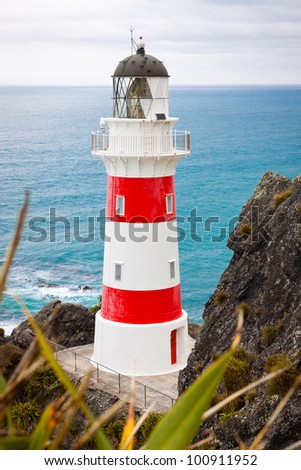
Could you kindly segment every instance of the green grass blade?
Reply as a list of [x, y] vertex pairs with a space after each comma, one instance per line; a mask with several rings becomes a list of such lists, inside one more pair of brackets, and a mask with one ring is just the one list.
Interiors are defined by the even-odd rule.
[[1, 373], [0, 376], [0, 394], [4, 393], [7, 384], [5, 379], [3, 375]]
[[[42, 331], [35, 320], [30, 313], [26, 306], [21, 300], [14, 296], [14, 297], [21, 307], [24, 314], [34, 330], [43, 355], [48, 362], [54, 372], [63, 385], [73, 398], [77, 399], [78, 392], [76, 388], [71, 381], [56, 359], [50, 346], [47, 340]], [[101, 430], [98, 430], [95, 434], [95, 438], [98, 444], [100, 449], [107, 450], [112, 450], [113, 448], [109, 441]], [[93, 422], [93, 417], [84, 400], [79, 401], [79, 406], [90, 422]]]
[[10, 437], [5, 437], [0, 439], [0, 450], [27, 450], [29, 449], [30, 439], [29, 437], [25, 436], [12, 437], [8, 436]]
[[[11, 414], [11, 410], [9, 405], [8, 404], [5, 411], [7, 420], [7, 424], [9, 432], [10, 434], [13, 428]], [[1, 394], [2, 394], [6, 391], [7, 385], [7, 384], [6, 380], [2, 374], [0, 374], [0, 401], [1, 399]]]
[[159, 423], [150, 436], [144, 448], [148, 450], [178, 450], [185, 449], [190, 443], [197, 431], [202, 419], [202, 416], [209, 406], [213, 397], [215, 391], [222, 377], [227, 364], [232, 354], [231, 350], [222, 356], [205, 371], [184, 393], [178, 400], [175, 405]]
[[20, 210], [15, 231], [5, 257], [4, 263], [1, 270], [0, 275], [0, 303], [6, 286], [6, 282], [10, 268], [12, 264], [14, 256], [20, 241], [22, 233], [27, 212], [28, 208], [29, 194], [26, 190], [24, 197], [24, 201], [23, 205]]
[[30, 439], [30, 443], [29, 450], [39, 450], [44, 449], [46, 444], [55, 428], [56, 424], [56, 420], [55, 415], [56, 411], [54, 403], [50, 403], [43, 412], [38, 424], [36, 428], [33, 432]]

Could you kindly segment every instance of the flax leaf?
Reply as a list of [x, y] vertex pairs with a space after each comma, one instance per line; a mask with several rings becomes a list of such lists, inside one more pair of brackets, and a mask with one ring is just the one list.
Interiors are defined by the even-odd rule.
[[179, 450], [187, 448], [199, 427], [204, 413], [208, 408], [213, 397], [215, 391], [221, 379], [228, 362], [232, 354], [231, 350], [222, 356], [205, 371], [186, 391], [178, 400], [174, 406], [168, 413], [159, 423], [151, 434], [147, 443], [144, 449], [151, 450]]

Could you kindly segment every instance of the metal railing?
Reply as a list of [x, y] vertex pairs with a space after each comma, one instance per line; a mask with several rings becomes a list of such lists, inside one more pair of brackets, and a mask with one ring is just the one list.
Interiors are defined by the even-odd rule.
[[110, 135], [107, 130], [92, 132], [92, 152], [106, 155], [129, 156], [155, 156], [179, 154], [188, 154], [190, 151], [190, 133], [187, 131], [174, 131], [172, 134], [164, 136], [156, 135], [151, 136], [127, 135]]
[[[53, 347], [56, 359], [62, 363], [65, 370], [73, 372], [81, 377], [93, 373], [93, 379], [101, 386], [101, 390], [112, 394], [119, 397], [129, 395], [132, 381], [132, 377], [120, 373], [94, 361], [90, 358], [78, 352], [78, 347], [74, 348], [67, 348], [50, 341]], [[164, 412], [174, 405], [176, 398], [162, 392], [139, 381], [135, 380], [135, 392], [136, 406], [146, 409], [151, 406], [157, 411]]]

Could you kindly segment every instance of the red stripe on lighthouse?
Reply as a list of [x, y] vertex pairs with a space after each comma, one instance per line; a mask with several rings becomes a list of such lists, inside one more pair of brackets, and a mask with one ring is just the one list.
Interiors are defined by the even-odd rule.
[[145, 324], [160, 323], [174, 320], [180, 318], [182, 314], [181, 298], [180, 285], [170, 288], [151, 291], [134, 291], [117, 289], [103, 285], [101, 313], [102, 317], [109, 320], [117, 322], [135, 324]]
[[[137, 222], [145, 223], [146, 222], [159, 222], [171, 220], [176, 217], [175, 189], [173, 176], [159, 177], [136, 178], [132, 177], [120, 177], [108, 176], [106, 216], [109, 220], [132, 223]], [[116, 214], [116, 196], [124, 196], [124, 214], [120, 215]], [[167, 214], [166, 199], [167, 194], [172, 196], [172, 212]]]

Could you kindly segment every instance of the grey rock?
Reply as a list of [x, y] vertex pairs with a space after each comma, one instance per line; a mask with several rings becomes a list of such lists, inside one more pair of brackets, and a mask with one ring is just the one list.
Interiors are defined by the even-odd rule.
[[[51, 324], [47, 334], [48, 339], [65, 347], [73, 347], [93, 343], [94, 339], [94, 331], [95, 317], [89, 310], [80, 304], [62, 303], [58, 300], [51, 302], [41, 309], [35, 317], [35, 319], [40, 326], [44, 326], [48, 318], [56, 307], [60, 309]], [[24, 349], [28, 347], [34, 336], [34, 333], [27, 320], [26, 320], [13, 330], [11, 337], [13, 343]]]
[[27, 349], [32, 341], [35, 335], [33, 331], [28, 325], [24, 325], [24, 328], [21, 328], [17, 327], [13, 330], [12, 335], [12, 340], [15, 345], [23, 349]]
[[[195, 346], [189, 357], [187, 367], [179, 374], [178, 389], [181, 394], [197, 377], [196, 367], [200, 364], [206, 368], [212, 361], [214, 354], [223, 352], [229, 348], [235, 332], [237, 318], [236, 311], [239, 304], [246, 303], [249, 311], [244, 322], [242, 345], [245, 350], [256, 358], [253, 363], [251, 373], [252, 378], [261, 377], [264, 372], [264, 362], [268, 356], [284, 354], [292, 357], [300, 373], [301, 367], [300, 352], [301, 346], [301, 177], [292, 180], [269, 171], [263, 177], [252, 196], [243, 207], [238, 223], [228, 241], [228, 246], [234, 253], [229, 265], [223, 274], [214, 293], [205, 305], [204, 316], [204, 324], [197, 338]], [[257, 391], [258, 395], [253, 403], [247, 404], [234, 416], [222, 425], [217, 416], [200, 428], [197, 438], [203, 438], [210, 427], [225, 448], [237, 448], [237, 436], [247, 444], [252, 440], [275, 408], [280, 399], [268, 400], [264, 386]], [[296, 393], [266, 437], [266, 449], [282, 449], [301, 438], [301, 395]], [[291, 195], [276, 208], [274, 202], [274, 195], [290, 189], [294, 189]], [[275, 330], [275, 339], [268, 344], [264, 337], [264, 331], [269, 326]], [[221, 292], [226, 293], [226, 299], [222, 302], [218, 302], [218, 296]]]

